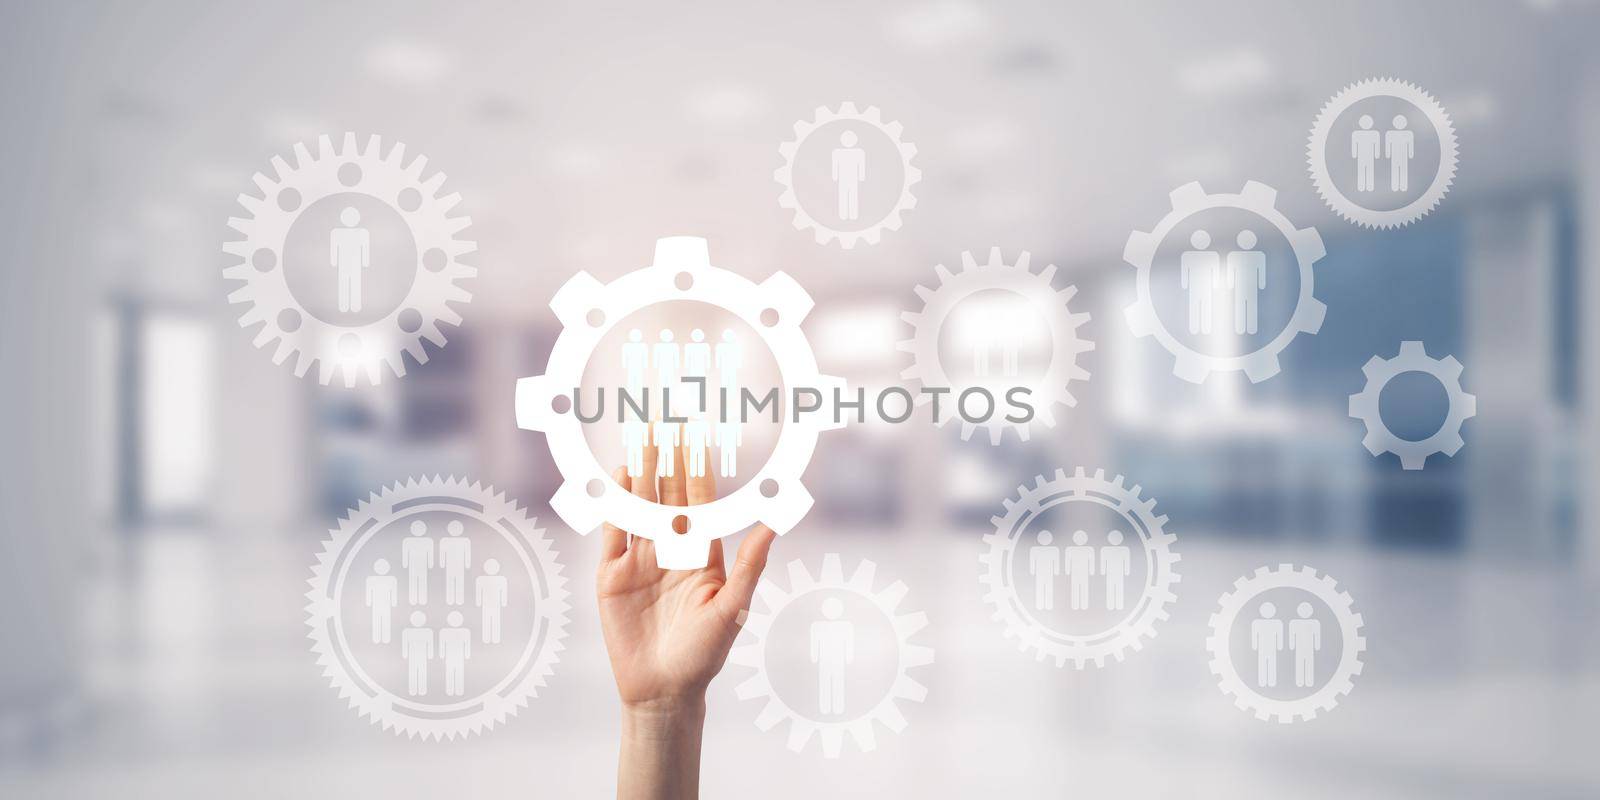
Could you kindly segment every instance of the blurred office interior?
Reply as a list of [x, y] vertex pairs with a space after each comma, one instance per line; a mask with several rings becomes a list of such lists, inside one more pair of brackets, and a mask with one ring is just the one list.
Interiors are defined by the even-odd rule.
[[[966, 252], [1027, 251], [1079, 290], [1092, 377], [1055, 430], [998, 446], [932, 425], [856, 426], [824, 435], [805, 478], [818, 504], [775, 551], [775, 562], [842, 551], [904, 581], [932, 621], [930, 696], [876, 752], [828, 762], [757, 731], [726, 676], [712, 686], [705, 795], [942, 797], [1005, 796], [1594, 797], [1600, 773], [1588, 752], [1600, 707], [1600, 530], [1596, 465], [1600, 280], [1600, 9], [1582, 0], [1463, 3], [849, 3], [548, 4], [180, 3], [11, 4], [0, 10], [8, 170], [0, 348], [4, 378], [0, 553], [0, 796], [241, 797], [605, 796], [612, 788], [616, 707], [589, 586], [597, 543], [567, 528], [545, 506], [559, 481], [542, 436], [514, 426], [514, 379], [539, 372], [560, 327], [547, 306], [554, 290], [580, 269], [607, 281], [648, 262], [657, 236], [705, 235], [715, 262], [756, 279], [787, 270], [817, 301], [807, 326], [823, 370], [867, 387], [899, 384], [911, 291]], [[524, 501], [556, 540], [574, 584], [572, 639], [549, 689], [500, 730], [444, 744], [405, 740], [357, 718], [320, 677], [306, 646], [302, 593], [319, 540], [343, 511], [387, 483], [433, 474], [472, 476]], [[404, 142], [461, 193], [479, 273], [447, 345], [375, 387], [323, 386], [274, 363], [238, 325], [220, 247], [252, 174], [297, 143], [348, 130]], [[1145, 649], [1103, 669], [1061, 670], [1017, 652], [990, 618], [976, 581], [979, 538], [1002, 499], [1036, 475], [1079, 466], [1125, 475], [1156, 500], [1178, 535], [1185, 573], [1172, 619]], [[1120, 258], [1129, 231], [1152, 228], [1180, 183], [1233, 192], [1248, 179], [1270, 184], [1289, 218], [1319, 229], [1329, 254], [1316, 268], [1326, 325], [1287, 348], [1281, 374], [1257, 385], [1230, 374], [1196, 387], [1172, 376], [1172, 356], [1125, 325], [1134, 272]], [[1205, 625], [1218, 595], [1255, 566], [1293, 562], [1327, 569], [1356, 597], [1370, 627], [1368, 668], [1342, 707], [1306, 725], [1268, 726], [1235, 709], [1206, 670]], [[1359, 228], [1328, 211], [1305, 172], [1305, 137], [1321, 104], [1350, 82], [1390, 74], [1425, 86], [1452, 112], [1462, 163], [1451, 193], [1431, 216], [1393, 231]], [[846, 99], [880, 107], [918, 147], [917, 207], [878, 244], [843, 251], [793, 228], [771, 176], [794, 121]], [[1371, 355], [1393, 355], [1402, 339], [1460, 358], [1479, 407], [1460, 453], [1413, 473], [1367, 453], [1346, 406]], [[1444, 395], [1420, 384], [1385, 407], [1395, 426], [1421, 430], [1444, 415]]]

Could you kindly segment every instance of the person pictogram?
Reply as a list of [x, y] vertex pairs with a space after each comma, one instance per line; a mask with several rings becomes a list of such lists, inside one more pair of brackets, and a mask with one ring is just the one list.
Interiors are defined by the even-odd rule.
[[421, 611], [413, 611], [410, 616], [410, 626], [402, 631], [401, 640], [402, 653], [407, 666], [408, 682], [408, 693], [413, 696], [426, 696], [428, 689], [428, 662], [435, 657], [435, 632], [426, 626], [426, 615]]
[[1123, 544], [1124, 536], [1120, 530], [1111, 530], [1107, 537], [1108, 544], [1099, 550], [1098, 571], [1104, 577], [1106, 593], [1106, 609], [1111, 610], [1121, 610], [1125, 609], [1126, 591], [1125, 581], [1132, 571], [1132, 556], [1130, 547]]
[[821, 605], [822, 620], [814, 621], [810, 627], [810, 661], [818, 666], [819, 708], [821, 714], [844, 714], [844, 685], [847, 666], [853, 662], [855, 654], [855, 635], [853, 623], [841, 618], [844, 606], [838, 598], [826, 598]]
[[358, 227], [361, 218], [358, 209], [346, 206], [340, 213], [340, 222], [344, 227], [334, 229], [330, 234], [330, 264], [335, 268], [338, 285], [338, 305], [340, 313], [358, 312], [362, 310], [362, 272], [370, 266], [370, 234], [367, 229]]
[[859, 195], [860, 185], [866, 178], [866, 155], [863, 149], [856, 147], [858, 136], [852, 131], [843, 131], [839, 140], [842, 147], [832, 150], [832, 179], [836, 182], [838, 189], [838, 215], [841, 220], [848, 221], [859, 219]]
[[399, 603], [398, 578], [390, 574], [391, 566], [387, 559], [378, 558], [374, 564], [374, 575], [368, 576], [365, 582], [365, 604], [372, 609], [371, 624], [371, 641], [375, 644], [387, 644], [391, 642], [392, 630], [392, 611]]
[[1271, 688], [1277, 686], [1277, 668], [1278, 654], [1284, 647], [1285, 641], [1283, 620], [1276, 619], [1276, 608], [1272, 602], [1264, 602], [1259, 607], [1260, 618], [1251, 622], [1251, 646], [1258, 656], [1257, 685], [1262, 688]]
[[436, 565], [436, 554], [434, 540], [427, 535], [427, 525], [421, 520], [414, 520], [410, 526], [410, 536], [402, 540], [401, 547], [402, 568], [408, 570], [408, 600], [411, 605], [425, 605], [428, 601], [427, 596], [428, 573]]
[[464, 589], [466, 572], [471, 566], [471, 541], [463, 535], [465, 526], [458, 520], [452, 520], [447, 525], [447, 537], [440, 540], [437, 545], [439, 561], [445, 575], [445, 602], [449, 605], [464, 605]]
[[1294, 661], [1295, 687], [1311, 688], [1315, 683], [1315, 662], [1316, 654], [1322, 648], [1322, 626], [1320, 621], [1312, 617], [1314, 609], [1310, 602], [1300, 602], [1296, 610], [1297, 618], [1288, 622], [1288, 645]]
[[1370, 192], [1375, 190], [1375, 164], [1379, 157], [1381, 141], [1380, 133], [1373, 129], [1374, 120], [1370, 115], [1362, 114], [1358, 120], [1359, 130], [1353, 131], [1351, 141], [1351, 157], [1356, 161], [1356, 191]]
[[1028, 571], [1034, 580], [1035, 607], [1039, 610], [1052, 610], [1054, 606], [1054, 594], [1056, 578], [1062, 571], [1061, 550], [1053, 545], [1053, 534], [1046, 529], [1035, 536], [1037, 544], [1029, 548], [1028, 559]]
[[1190, 237], [1191, 250], [1184, 251], [1180, 257], [1180, 283], [1182, 288], [1187, 290], [1188, 308], [1188, 329], [1191, 334], [1210, 334], [1213, 329], [1215, 294], [1221, 275], [1221, 256], [1209, 250], [1212, 239], [1206, 230], [1195, 230]]
[[445, 695], [450, 696], [460, 696], [464, 694], [466, 663], [471, 657], [471, 633], [467, 628], [462, 627], [463, 617], [459, 611], [450, 611], [447, 618], [448, 626], [439, 632], [438, 639], [439, 655], [444, 664]]
[[475, 578], [475, 603], [481, 610], [481, 628], [480, 633], [483, 644], [499, 644], [502, 638], [501, 623], [503, 611], [509, 604], [509, 588], [506, 576], [500, 575], [500, 564], [496, 558], [485, 559], [483, 566], [484, 574]]

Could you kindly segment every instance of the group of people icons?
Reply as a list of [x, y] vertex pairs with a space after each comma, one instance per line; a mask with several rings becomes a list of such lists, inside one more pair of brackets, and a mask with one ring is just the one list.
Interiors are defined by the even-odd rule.
[[1390, 192], [1404, 192], [1409, 190], [1409, 164], [1416, 154], [1415, 132], [1408, 129], [1408, 120], [1404, 114], [1396, 114], [1391, 121], [1391, 129], [1383, 132], [1374, 129], [1374, 121], [1372, 115], [1362, 114], [1357, 121], [1358, 129], [1351, 133], [1351, 157], [1356, 163], [1356, 191], [1369, 192], [1376, 190], [1376, 163], [1382, 159], [1388, 159], [1390, 166]]
[[[473, 565], [471, 543], [458, 519], [446, 524], [446, 536], [435, 541], [422, 519], [411, 522], [408, 536], [401, 541], [401, 569], [407, 572], [406, 600], [413, 608], [400, 635], [400, 649], [407, 666], [409, 695], [424, 696], [428, 693], [428, 665], [436, 658], [443, 662], [446, 696], [464, 695], [466, 662], [472, 658], [472, 636], [460, 611], [450, 610], [445, 619], [446, 627], [436, 630], [430, 626], [426, 612], [415, 607], [429, 604], [430, 573], [437, 567], [444, 573], [443, 596], [446, 606], [465, 606], [467, 577]], [[482, 561], [482, 574], [473, 577], [473, 604], [480, 609], [480, 643], [499, 644], [502, 639], [502, 615], [510, 600], [509, 583], [497, 559], [491, 558]], [[399, 582], [388, 559], [378, 558], [365, 582], [365, 603], [371, 610], [371, 643], [386, 645], [393, 643], [393, 613], [401, 598]]]
[[1126, 582], [1132, 571], [1132, 550], [1124, 543], [1124, 533], [1114, 529], [1106, 535], [1106, 544], [1098, 548], [1090, 545], [1088, 532], [1081, 530], [1074, 532], [1070, 545], [1060, 548], [1053, 545], [1054, 535], [1045, 529], [1036, 535], [1036, 544], [1028, 549], [1028, 572], [1034, 578], [1036, 610], [1047, 611], [1054, 609], [1057, 577], [1066, 577], [1069, 587], [1071, 610], [1088, 610], [1091, 606], [1091, 586], [1093, 578], [1099, 575], [1103, 580], [1106, 610], [1117, 611], [1124, 610], [1126, 601]]
[[718, 451], [720, 476], [737, 476], [737, 451], [742, 442], [743, 428], [737, 414], [722, 413], [715, 421], [708, 418], [707, 398], [723, 395], [737, 405], [740, 387], [739, 374], [744, 364], [743, 347], [733, 329], [724, 330], [715, 347], [706, 341], [705, 331], [695, 328], [681, 348], [670, 329], [660, 330], [656, 344], [645, 344], [642, 330], [632, 329], [622, 347], [626, 389], [630, 396], [643, 397], [648, 376], [662, 393], [664, 412], [669, 391], [673, 417], [687, 411], [686, 421], [668, 421], [665, 413], [657, 414], [654, 420], [641, 419], [637, 414], [624, 413], [622, 434], [627, 472], [632, 478], [644, 475], [644, 452], [649, 444], [658, 448], [656, 474], [673, 477], [678, 447], [686, 448], [685, 468], [691, 478], [705, 476], [707, 453], [713, 445]]
[[1199, 228], [1190, 235], [1190, 248], [1180, 256], [1180, 284], [1187, 291], [1188, 311], [1187, 321], [1189, 333], [1210, 335], [1213, 331], [1217, 294], [1223, 292], [1232, 293], [1234, 333], [1238, 335], [1255, 334], [1258, 329], [1258, 302], [1260, 293], [1266, 289], [1267, 261], [1265, 252], [1257, 248], [1258, 238], [1252, 230], [1244, 229], [1237, 234], [1235, 241], [1239, 249], [1224, 254], [1210, 249], [1213, 240], [1207, 231]]
[[1309, 688], [1315, 685], [1315, 654], [1322, 649], [1322, 623], [1313, 617], [1314, 608], [1310, 602], [1300, 602], [1296, 609], [1296, 618], [1286, 622], [1277, 618], [1277, 608], [1272, 602], [1264, 602], [1258, 607], [1259, 617], [1251, 622], [1250, 631], [1251, 648], [1257, 655], [1257, 686], [1263, 688], [1276, 687], [1278, 682], [1278, 657], [1280, 652], [1287, 648], [1293, 656], [1295, 687]]

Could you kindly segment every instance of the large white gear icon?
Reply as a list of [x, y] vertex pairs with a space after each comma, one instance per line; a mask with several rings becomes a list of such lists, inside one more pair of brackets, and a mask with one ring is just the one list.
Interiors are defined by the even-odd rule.
[[[917, 150], [915, 145], [902, 140], [903, 128], [898, 122], [884, 123], [876, 105], [859, 112], [854, 102], [843, 102], [837, 113], [825, 106], [819, 106], [810, 121], [801, 120], [794, 124], [795, 139], [780, 144], [779, 151], [785, 162], [774, 171], [774, 178], [784, 189], [779, 200], [780, 206], [794, 211], [793, 225], [797, 229], [813, 228], [816, 242], [823, 245], [837, 240], [843, 249], [852, 249], [860, 240], [876, 245], [883, 230], [898, 230], [902, 224], [902, 213], [916, 207], [916, 199], [910, 189], [921, 180], [921, 170], [911, 164]], [[894, 144], [900, 156], [903, 176], [901, 193], [893, 207], [876, 223], [862, 230], [840, 230], [821, 223], [804, 209], [797, 196], [793, 172], [797, 155], [806, 138], [824, 125], [843, 120], [851, 120], [867, 124], [879, 130]]]
[[[564, 648], [569, 607], [562, 567], [544, 531], [514, 502], [492, 488], [454, 478], [418, 478], [385, 488], [358, 504], [332, 531], [313, 567], [306, 609], [311, 649], [331, 684], [359, 713], [385, 728], [414, 738], [451, 739], [487, 730], [518, 712], [545, 685]], [[500, 535], [516, 552], [539, 594], [531, 604], [534, 630], [514, 669], [491, 689], [446, 702], [423, 702], [392, 692], [370, 676], [351, 652], [339, 609], [346, 576], [355, 560], [355, 554], [374, 534], [398, 518], [422, 512], [442, 510], [469, 517]]]
[[[864, 559], [846, 580], [838, 553], [825, 554], [819, 579], [814, 578], [799, 559], [788, 563], [790, 589], [786, 591], [763, 579], [757, 590], [768, 610], [764, 613], [751, 610], [744, 618], [743, 631], [752, 635], [752, 640], [731, 650], [729, 662], [754, 669], [757, 673], [735, 687], [739, 700], [766, 699], [755, 725], [764, 732], [787, 720], [789, 724], [787, 747], [800, 753], [813, 736], [819, 734], [825, 758], [838, 758], [843, 738], [847, 733], [863, 753], [876, 749], [875, 723], [880, 723], [893, 732], [900, 733], [907, 723], [898, 705], [899, 701], [924, 702], [928, 689], [909, 674], [911, 669], [931, 664], [935, 658], [932, 648], [911, 643], [911, 638], [929, 623], [923, 612], [901, 613], [898, 609], [908, 591], [904, 583], [898, 581], [880, 590], [874, 588], [876, 564]], [[766, 645], [772, 626], [787, 605], [810, 593], [842, 589], [868, 599], [890, 622], [897, 638], [897, 673], [886, 694], [871, 709], [846, 720], [818, 720], [804, 714], [779, 697], [768, 675]]]
[[[1463, 390], [1461, 383], [1462, 365], [1452, 356], [1436, 359], [1428, 357], [1422, 341], [1403, 341], [1395, 358], [1387, 359], [1375, 355], [1362, 367], [1366, 380], [1362, 391], [1349, 397], [1349, 415], [1364, 422], [1367, 432], [1362, 443], [1373, 456], [1380, 456], [1386, 452], [1395, 453], [1405, 470], [1423, 470], [1429, 456], [1439, 452], [1451, 457], [1465, 445], [1460, 431], [1464, 421], [1476, 415], [1476, 397]], [[1439, 381], [1448, 396], [1448, 412], [1440, 428], [1426, 439], [1410, 442], [1394, 434], [1383, 420], [1380, 409], [1380, 397], [1385, 386], [1398, 375], [1409, 372], [1427, 373]]]
[[[1308, 142], [1308, 157], [1310, 173], [1317, 191], [1331, 209], [1342, 217], [1363, 227], [1385, 229], [1407, 225], [1431, 212], [1440, 202], [1451, 186], [1458, 164], [1458, 145], [1453, 125], [1446, 111], [1430, 94], [1413, 84], [1390, 78], [1364, 80], [1345, 88], [1327, 102], [1316, 118]], [[1370, 210], [1344, 194], [1333, 181], [1326, 157], [1328, 139], [1334, 124], [1341, 114], [1360, 101], [1380, 96], [1390, 97], [1405, 101], [1422, 111], [1435, 131], [1440, 144], [1440, 156], [1438, 168], [1428, 188], [1414, 200], [1400, 208], [1385, 210]]]
[[[1313, 265], [1326, 254], [1322, 239], [1313, 227], [1297, 228], [1275, 205], [1277, 191], [1259, 182], [1248, 181], [1239, 194], [1207, 194], [1198, 182], [1187, 183], [1170, 193], [1172, 209], [1151, 232], [1133, 231], [1125, 245], [1124, 260], [1137, 269], [1137, 300], [1125, 310], [1131, 329], [1136, 336], [1154, 336], [1175, 358], [1174, 374], [1188, 381], [1201, 384], [1211, 372], [1243, 371], [1251, 382], [1260, 382], [1280, 372], [1280, 354], [1298, 334], [1316, 334], [1323, 322], [1327, 307], [1314, 297]], [[1294, 254], [1299, 274], [1299, 295], [1290, 320], [1274, 339], [1253, 352], [1228, 357], [1203, 354], [1177, 339], [1158, 316], [1151, 291], [1151, 274], [1157, 251], [1174, 227], [1190, 216], [1212, 208], [1233, 208], [1251, 212], [1268, 222], [1287, 239]]]
[[[405, 374], [404, 353], [423, 363], [429, 359], [423, 339], [441, 347], [447, 342], [440, 325], [459, 325], [462, 319], [449, 304], [470, 302], [471, 296], [457, 281], [476, 276], [476, 269], [459, 260], [476, 249], [475, 243], [455, 237], [470, 224], [470, 217], [450, 215], [461, 199], [458, 194], [439, 196], [445, 174], [424, 175], [427, 158], [418, 156], [406, 164], [404, 144], [396, 144], [384, 155], [379, 136], [370, 137], [364, 150], [358, 148], [356, 134], [347, 132], [337, 152], [327, 134], [319, 137], [315, 155], [302, 142], [293, 146], [296, 163], [292, 167], [280, 156], [272, 157], [273, 178], [258, 172], [252, 177], [261, 195], [241, 194], [237, 199], [249, 216], [229, 218], [228, 225], [246, 238], [223, 243], [223, 251], [243, 261], [223, 269], [224, 278], [245, 282], [228, 296], [229, 302], [248, 304], [239, 321], [242, 328], [261, 326], [252, 343], [259, 348], [278, 341], [272, 360], [279, 364], [295, 353], [294, 373], [302, 377], [317, 362], [319, 382], [327, 385], [336, 372], [343, 372], [345, 386], [354, 386], [358, 371], [376, 386], [385, 363], [397, 377]], [[405, 222], [414, 240], [418, 263], [409, 292], [397, 307], [380, 319], [356, 326], [325, 322], [306, 310], [290, 291], [283, 251], [291, 229], [303, 211], [327, 196], [345, 193], [362, 194], [389, 205]]]
[[[970, 252], [962, 252], [962, 271], [953, 273], [941, 264], [934, 267], [940, 283], [934, 290], [918, 284], [914, 290], [925, 306], [921, 312], [902, 312], [902, 319], [912, 327], [912, 338], [897, 343], [897, 349], [912, 354], [913, 363], [901, 376], [931, 387], [950, 387], [950, 382], [939, 356], [940, 331], [951, 313], [966, 299], [987, 290], [1001, 290], [1022, 296], [1052, 329], [1052, 355], [1044, 374], [1031, 381], [1017, 381], [1017, 385], [1028, 387], [1036, 403], [1036, 421], [1048, 427], [1055, 426], [1054, 404], [1072, 407], [1077, 403], [1068, 386], [1072, 380], [1088, 380], [1090, 374], [1077, 363], [1078, 354], [1095, 349], [1093, 343], [1079, 336], [1078, 329], [1091, 318], [1088, 313], [1073, 313], [1068, 305], [1077, 292], [1075, 285], [1057, 291], [1052, 284], [1057, 268], [1049, 264], [1036, 274], [1030, 270], [1030, 254], [1023, 250], [1014, 265], [1005, 264], [999, 247], [991, 249], [987, 263], [979, 265]], [[1030, 423], [1011, 423], [998, 414], [982, 424], [963, 420], [961, 436], [968, 440], [977, 427], [987, 428], [991, 444], [998, 445], [1006, 428], [1015, 429], [1023, 442], [1030, 438]], [[949, 417], [941, 417], [936, 423], [942, 426]], [[926, 403], [926, 395], [920, 395], [917, 401]]]
[[[577, 273], [558, 291], [550, 304], [564, 327], [552, 349], [546, 374], [518, 379], [515, 404], [518, 427], [545, 432], [553, 459], [564, 480], [550, 501], [552, 507], [573, 529], [586, 534], [606, 521], [632, 534], [654, 540], [658, 564], [665, 569], [691, 569], [706, 566], [710, 542], [760, 522], [781, 534], [800, 522], [814, 501], [800, 480], [822, 430], [843, 427], [827, 410], [835, 391], [843, 392], [844, 380], [820, 374], [813, 351], [800, 326], [814, 304], [806, 291], [785, 272], [775, 273], [761, 284], [710, 264], [707, 241], [699, 237], [668, 237], [657, 241], [654, 263], [604, 285], [586, 272]], [[725, 309], [756, 330], [776, 360], [784, 387], [813, 387], [822, 394], [825, 410], [785, 420], [773, 450], [762, 469], [737, 490], [705, 505], [681, 507], [652, 503], [621, 489], [591, 451], [570, 401], [575, 388], [581, 386], [585, 367], [608, 330], [635, 312], [654, 304], [672, 301], [696, 301]], [[687, 517], [687, 534], [674, 533], [673, 519]], [[568, 398], [563, 412], [554, 408], [558, 398]]]
[[[1287, 723], [1315, 718], [1319, 712], [1330, 710], [1353, 688], [1353, 678], [1362, 673], [1362, 656], [1366, 648], [1366, 641], [1361, 631], [1364, 621], [1362, 615], [1355, 612], [1351, 596], [1340, 589], [1334, 579], [1311, 568], [1282, 564], [1275, 568], [1260, 567], [1251, 575], [1239, 578], [1231, 590], [1221, 597], [1218, 611], [1210, 617], [1211, 632], [1206, 643], [1211, 656], [1210, 667], [1224, 693], [1233, 696], [1237, 707], [1253, 712], [1258, 719]], [[1315, 596], [1333, 612], [1337, 619], [1340, 635], [1340, 659], [1334, 673], [1320, 688], [1303, 698], [1284, 700], [1266, 697], [1242, 677], [1233, 662], [1230, 646], [1230, 634], [1239, 615], [1260, 593], [1277, 588], [1290, 588], [1303, 590]]]
[[[1155, 501], [1141, 498], [1141, 486], [1125, 487], [1123, 475], [1107, 480], [1102, 469], [1090, 476], [1080, 467], [1070, 476], [1058, 469], [1053, 478], [1038, 476], [1033, 487], [1019, 486], [1017, 497], [1004, 500], [1004, 514], [990, 519], [995, 529], [983, 537], [988, 549], [978, 558], [984, 567], [979, 580], [986, 589], [985, 600], [995, 608], [993, 617], [1003, 623], [1006, 638], [1017, 638], [1020, 651], [1033, 651], [1038, 659], [1053, 658], [1059, 668], [1070, 660], [1080, 670], [1089, 662], [1102, 667], [1108, 655], [1123, 661], [1128, 650], [1140, 650], [1145, 640], [1155, 637], [1157, 622], [1169, 618], [1168, 606], [1176, 600], [1173, 588], [1181, 579], [1174, 566], [1182, 557], [1171, 549], [1176, 537], [1164, 530], [1168, 519], [1155, 513]], [[1091, 634], [1059, 633], [1035, 617], [1019, 596], [1012, 574], [1014, 552], [1029, 524], [1048, 508], [1071, 502], [1091, 502], [1114, 510], [1128, 521], [1142, 543], [1148, 567], [1141, 594], [1126, 617], [1111, 629]]]

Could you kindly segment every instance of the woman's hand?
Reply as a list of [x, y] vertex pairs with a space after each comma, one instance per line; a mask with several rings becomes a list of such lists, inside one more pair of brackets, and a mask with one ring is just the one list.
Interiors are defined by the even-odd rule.
[[[743, 540], [731, 570], [726, 569], [721, 540], [711, 542], [707, 567], [695, 570], [668, 571], [657, 567], [654, 544], [608, 525], [604, 529], [597, 592], [603, 632], [625, 714], [618, 796], [624, 798], [689, 798], [697, 795], [700, 734], [703, 726], [706, 687], [723, 666], [739, 628], [739, 612], [747, 609], [776, 534], [759, 524]], [[678, 506], [708, 503], [716, 498], [715, 476], [686, 478], [684, 448], [675, 448], [673, 477], [656, 477], [657, 449], [646, 447], [644, 475], [632, 479], [619, 467], [614, 476], [618, 483], [646, 501]]]

